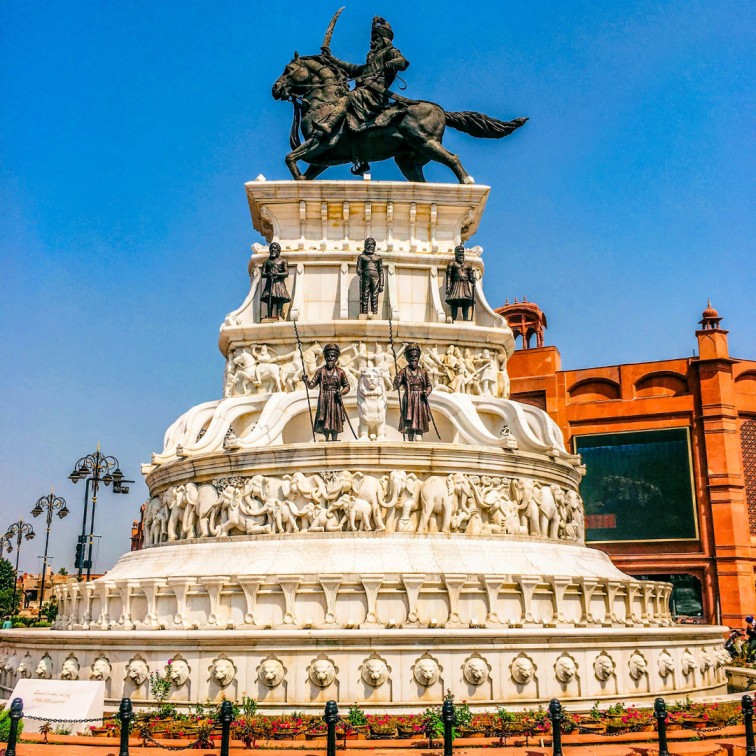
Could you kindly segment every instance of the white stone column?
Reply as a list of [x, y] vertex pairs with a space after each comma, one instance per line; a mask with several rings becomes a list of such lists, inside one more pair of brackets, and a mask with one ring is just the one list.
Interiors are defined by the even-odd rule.
[[626, 582], [626, 594], [625, 598], [626, 602], [626, 613], [625, 626], [633, 626], [641, 624], [641, 619], [635, 612], [635, 599], [639, 592], [641, 587], [640, 582]]
[[462, 627], [463, 625], [459, 613], [459, 598], [463, 587], [468, 579], [468, 575], [464, 574], [444, 574], [444, 580], [446, 585], [449, 602], [449, 615], [446, 622], [446, 627]]
[[324, 592], [326, 604], [324, 622], [323, 627], [329, 627], [331, 628], [339, 626], [336, 620], [335, 609], [335, 605], [339, 587], [342, 581], [341, 576], [335, 575], [321, 575], [319, 580]]
[[641, 618], [645, 626], [656, 626], [660, 624], [654, 616], [653, 607], [653, 597], [655, 589], [655, 585], [650, 581], [641, 581], [642, 597], [642, 613]]
[[606, 599], [606, 613], [607, 621], [604, 622], [605, 625], [612, 625], [621, 624], [616, 612], [616, 599], [623, 585], [621, 581], [609, 579], [605, 581]]
[[158, 594], [161, 588], [166, 587], [166, 580], [162, 579], [148, 579], [139, 581], [139, 585], [145, 593], [147, 604], [147, 611], [144, 620], [144, 624], [153, 629], [160, 629], [161, 625], [158, 613]]
[[384, 626], [377, 614], [377, 605], [378, 593], [384, 580], [384, 575], [380, 574], [364, 575], [361, 579], [366, 596], [367, 606], [366, 616], [364, 622], [359, 626], [362, 628], [380, 628]]
[[191, 587], [196, 584], [196, 578], [192, 577], [176, 577], [167, 579], [167, 583], [172, 589], [176, 598], [176, 612], [173, 618], [173, 624], [186, 629], [192, 626], [186, 617], [187, 605], [187, 594]]
[[242, 576], [237, 579], [244, 593], [246, 602], [246, 609], [244, 617], [244, 624], [251, 627], [257, 627], [261, 625], [256, 616], [256, 606], [258, 591], [260, 587], [265, 581], [265, 577], [260, 575], [252, 575], [248, 576]]
[[284, 595], [285, 603], [283, 621], [281, 625], [282, 628], [289, 628], [296, 626], [297, 622], [295, 610], [295, 602], [296, 592], [300, 582], [300, 577], [296, 576], [283, 576], [278, 578], [278, 582]]
[[579, 580], [581, 588], [580, 594], [581, 598], [581, 606], [582, 614], [580, 620], [577, 624], [578, 627], [584, 627], [597, 624], [596, 620], [592, 614], [591, 607], [591, 601], [593, 594], [598, 586], [599, 582], [597, 578], [580, 576]]
[[553, 615], [551, 622], [545, 624], [546, 627], [555, 627], [561, 625], [567, 625], [574, 626], [574, 623], [568, 621], [565, 616], [564, 612], [566, 592], [573, 581], [571, 577], [563, 576], [550, 576], [548, 579], [552, 589]]
[[84, 585], [84, 603], [82, 619], [82, 629], [86, 630], [90, 629], [92, 622], [92, 600], [96, 587], [95, 583], [89, 582]]
[[409, 627], [417, 626], [419, 622], [417, 611], [417, 606], [420, 590], [425, 578], [425, 574], [404, 574], [402, 578], [407, 596], [408, 604], [408, 614], [404, 626]]
[[221, 604], [220, 600], [222, 589], [231, 582], [231, 578], [228, 576], [201, 577], [201, 582], [209, 594], [210, 604], [209, 612], [205, 625], [211, 627], [223, 627]]
[[502, 620], [498, 612], [498, 599], [501, 587], [507, 579], [507, 576], [502, 576], [488, 575], [483, 577], [486, 592], [488, 608], [487, 616], [485, 621], [487, 625], [510, 625], [509, 620]]
[[520, 621], [515, 626], [538, 624], [535, 619], [532, 613], [532, 600], [535, 590], [541, 579], [538, 575], [516, 575], [514, 578], [520, 589], [522, 600], [522, 615]]
[[95, 585], [97, 586], [96, 590], [100, 600], [100, 613], [96, 624], [103, 630], [109, 630], [112, 624], [110, 620], [109, 613], [110, 590], [115, 588], [115, 583], [111, 581], [98, 581]]
[[81, 584], [78, 583], [74, 583], [69, 586], [69, 590], [71, 595], [71, 605], [68, 617], [68, 629], [71, 630], [75, 629], [79, 623], [78, 609], [79, 607], [79, 600], [81, 596]]

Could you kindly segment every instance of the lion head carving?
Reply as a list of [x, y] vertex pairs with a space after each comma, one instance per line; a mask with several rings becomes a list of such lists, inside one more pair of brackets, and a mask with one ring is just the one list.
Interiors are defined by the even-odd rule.
[[146, 681], [149, 674], [149, 670], [146, 662], [142, 659], [137, 657], [130, 661], [127, 668], [127, 678], [131, 680], [137, 686], [141, 686]]
[[214, 661], [211, 670], [211, 677], [223, 688], [227, 687], [235, 679], [236, 670], [233, 664], [230, 660], [223, 658], [219, 658]]
[[516, 684], [524, 685], [528, 684], [533, 679], [535, 670], [532, 661], [526, 657], [518, 657], [513, 662], [511, 668], [511, 675]]
[[170, 677], [176, 688], [183, 686], [189, 678], [190, 674], [190, 669], [188, 663], [183, 659], [180, 658], [172, 660], [171, 667]]
[[425, 687], [429, 687], [436, 683], [440, 676], [440, 669], [436, 661], [429, 657], [423, 657], [415, 664], [413, 674], [416, 681], [421, 685]]
[[378, 687], [384, 684], [388, 678], [389, 672], [387, 665], [381, 658], [370, 658], [363, 664], [361, 675], [364, 682], [372, 687]]
[[595, 677], [601, 682], [605, 682], [611, 677], [614, 672], [614, 662], [607, 654], [601, 653], [594, 661], [593, 666]]
[[573, 659], [568, 656], [561, 656], [557, 661], [555, 665], [555, 675], [558, 681], [564, 684], [571, 682], [575, 678], [577, 671], [576, 665]]
[[487, 681], [489, 676], [489, 668], [485, 660], [479, 657], [471, 657], [464, 663], [463, 670], [463, 675], [469, 684], [476, 686], [481, 685]]
[[633, 680], [638, 681], [647, 673], [647, 662], [638, 652], [634, 652], [631, 656], [628, 662], [629, 672], [630, 676]]
[[285, 672], [283, 665], [278, 659], [270, 658], [263, 661], [260, 666], [258, 672], [258, 677], [263, 684], [270, 688], [275, 688], [284, 680]]
[[110, 677], [112, 672], [112, 668], [109, 661], [106, 657], [102, 656], [96, 659], [92, 666], [92, 671], [90, 677], [92, 680], [107, 681]]
[[333, 662], [327, 659], [318, 659], [311, 666], [309, 672], [309, 677], [312, 683], [321, 688], [325, 688], [332, 684], [336, 677], [336, 670]]
[[66, 680], [78, 680], [79, 678], [80, 666], [78, 661], [75, 656], [68, 656], [63, 663], [61, 671], [61, 679]]
[[46, 654], [39, 662], [35, 671], [36, 676], [41, 679], [51, 679], [52, 677], [53, 664], [50, 656]]

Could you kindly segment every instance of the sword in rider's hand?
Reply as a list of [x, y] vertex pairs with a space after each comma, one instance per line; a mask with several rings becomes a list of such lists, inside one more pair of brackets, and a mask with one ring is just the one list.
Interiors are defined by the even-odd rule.
[[357, 439], [357, 436], [352, 426], [351, 422], [343, 404], [342, 395], [340, 389], [337, 389], [335, 395], [336, 399], [339, 404], [342, 411], [343, 417], [346, 421], [354, 438]]
[[423, 390], [422, 394], [422, 398], [429, 412], [430, 419], [439, 440], [441, 439], [441, 437], [436, 424], [433, 413], [428, 400], [427, 394]]
[[345, 6], [343, 6], [337, 10], [332, 19], [327, 29], [321, 49], [324, 52], [329, 50], [334, 29], [337, 21]]

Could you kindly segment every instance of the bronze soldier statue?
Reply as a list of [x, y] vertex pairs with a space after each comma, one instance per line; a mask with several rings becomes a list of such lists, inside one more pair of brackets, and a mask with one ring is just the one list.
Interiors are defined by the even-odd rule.
[[336, 66], [350, 79], [355, 80], [355, 88], [335, 103], [333, 111], [319, 126], [326, 134], [332, 133], [346, 116], [347, 126], [351, 132], [360, 132], [371, 126], [386, 126], [406, 111], [402, 103], [389, 109], [389, 89], [397, 76], [397, 72], [406, 70], [410, 64], [393, 45], [394, 34], [390, 24], [377, 15], [372, 21], [370, 49], [364, 65], [354, 64], [333, 57], [328, 44], [321, 48], [324, 58]]
[[462, 307], [462, 320], [467, 321], [472, 319], [475, 303], [475, 296], [476, 274], [473, 267], [465, 264], [465, 247], [460, 244], [455, 249], [455, 259], [447, 265], [446, 274], [446, 302], [450, 305], [452, 321], [457, 321], [458, 309]]
[[[385, 280], [382, 259], [375, 253], [376, 243], [374, 238], [366, 238], [364, 244], [364, 250], [359, 256], [357, 262], [357, 275], [359, 279], [360, 303], [360, 314], [367, 314], [369, 318], [376, 315], [378, 311], [378, 296], [384, 289]], [[368, 311], [368, 304], [371, 309]]]
[[267, 305], [267, 318], [280, 318], [283, 305], [291, 300], [285, 282], [289, 274], [287, 261], [280, 257], [281, 248], [278, 243], [274, 242], [269, 245], [269, 258], [262, 264], [261, 277], [266, 281], [261, 296], [261, 301]]
[[341, 349], [335, 344], [327, 344], [324, 348], [325, 365], [318, 368], [312, 378], [308, 378], [305, 373], [302, 378], [309, 388], [320, 387], [314, 426], [314, 432], [324, 434], [326, 441], [336, 441], [343, 430], [343, 423], [345, 412], [341, 397], [349, 392], [349, 384], [345, 372], [337, 364]]
[[404, 351], [408, 364], [398, 372], [394, 380], [394, 387], [398, 389], [403, 386], [404, 390], [401, 401], [400, 432], [407, 435], [409, 441], [421, 441], [424, 433], [428, 432], [429, 425], [432, 420], [428, 397], [432, 391], [432, 385], [427, 371], [419, 365], [421, 350], [417, 344], [412, 344]]

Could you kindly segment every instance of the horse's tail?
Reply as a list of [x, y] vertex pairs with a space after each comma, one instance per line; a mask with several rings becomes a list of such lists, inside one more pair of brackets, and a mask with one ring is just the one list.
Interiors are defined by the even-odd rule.
[[292, 150], [296, 149], [301, 145], [300, 134], [300, 129], [302, 118], [301, 112], [302, 108], [300, 101], [293, 97], [292, 101], [294, 112], [292, 125], [290, 133], [290, 145]]
[[469, 111], [445, 112], [445, 123], [451, 127], [478, 138], [501, 138], [510, 134], [524, 124], [529, 118], [517, 118], [511, 121], [504, 122], [477, 112]]

